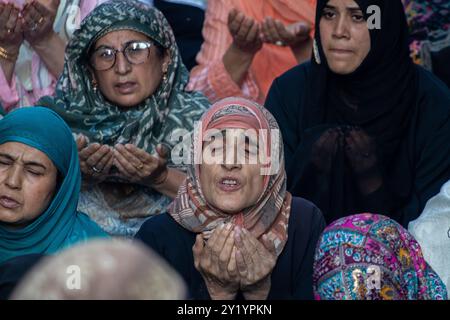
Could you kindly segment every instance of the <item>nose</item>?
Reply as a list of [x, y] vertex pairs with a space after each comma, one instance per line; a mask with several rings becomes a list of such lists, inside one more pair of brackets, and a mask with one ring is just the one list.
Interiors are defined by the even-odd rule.
[[131, 65], [126, 58], [124, 54], [124, 53], [119, 51], [116, 54], [115, 69], [116, 73], [121, 74], [127, 74], [131, 69]]
[[237, 146], [232, 146], [234, 147], [226, 146], [225, 149], [224, 157], [222, 166], [227, 170], [240, 169], [242, 168], [242, 162], [244, 160], [239, 158], [243, 158], [238, 156], [238, 150]]
[[21, 189], [22, 181], [22, 177], [21, 168], [17, 166], [11, 166], [8, 170], [6, 178], [5, 185], [11, 189], [19, 190]]
[[336, 22], [335, 28], [333, 30], [333, 37], [340, 39], [343, 38], [350, 38], [349, 27], [349, 23], [347, 17], [344, 15], [340, 15]]

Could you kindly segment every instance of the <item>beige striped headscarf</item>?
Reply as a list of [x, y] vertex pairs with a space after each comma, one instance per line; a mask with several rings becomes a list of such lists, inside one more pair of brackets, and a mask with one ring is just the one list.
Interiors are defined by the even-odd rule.
[[[188, 164], [187, 178], [179, 189], [177, 196], [168, 211], [174, 219], [185, 228], [196, 233], [203, 233], [207, 239], [214, 229], [224, 223], [232, 223], [248, 230], [259, 240], [265, 234], [274, 242], [277, 254], [281, 253], [287, 240], [287, 233], [288, 223], [291, 206], [291, 195], [286, 190], [286, 175], [284, 167], [284, 158], [282, 138], [278, 125], [272, 115], [264, 108], [258, 104], [242, 98], [227, 98], [216, 103], [204, 114], [201, 120], [201, 129], [194, 130], [192, 137], [190, 164]], [[227, 128], [255, 129], [258, 133], [261, 129], [267, 130], [267, 135], [262, 136], [264, 155], [271, 159], [267, 167], [277, 168], [274, 174], [264, 176], [265, 188], [257, 203], [237, 214], [232, 215], [221, 212], [207, 203], [204, 197], [199, 179], [199, 173], [200, 165], [196, 165], [194, 160], [201, 158], [204, 138], [208, 129], [223, 130]]]

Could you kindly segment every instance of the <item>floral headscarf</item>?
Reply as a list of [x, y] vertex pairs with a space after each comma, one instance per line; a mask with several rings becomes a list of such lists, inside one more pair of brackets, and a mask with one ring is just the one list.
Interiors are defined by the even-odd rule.
[[447, 298], [445, 286], [439, 277], [424, 260], [420, 246], [410, 233], [393, 220], [384, 216], [365, 213], [342, 218], [336, 221], [326, 228], [321, 237], [315, 256], [313, 281], [316, 299], [329, 300], [441, 300]]
[[[188, 176], [180, 188], [177, 196], [168, 211], [174, 219], [185, 228], [196, 233], [203, 233], [207, 239], [214, 229], [223, 223], [229, 222], [247, 229], [258, 239], [265, 234], [274, 242], [277, 254], [281, 253], [287, 240], [287, 231], [292, 197], [286, 190], [286, 174], [284, 168], [284, 161], [283, 146], [278, 125], [273, 117], [266, 109], [255, 103], [242, 98], [228, 98], [217, 102], [203, 116], [201, 120], [201, 130], [194, 130], [192, 137], [191, 154], [187, 172]], [[196, 164], [195, 159], [199, 159], [207, 129], [223, 130], [227, 128], [237, 128], [258, 130], [265, 129], [268, 135], [262, 138], [265, 156], [272, 158], [266, 166], [276, 166], [275, 161], [279, 165], [272, 175], [265, 175], [265, 187], [263, 193], [255, 205], [238, 214], [230, 215], [211, 207], [206, 201], [202, 191], [199, 176], [200, 165]]]

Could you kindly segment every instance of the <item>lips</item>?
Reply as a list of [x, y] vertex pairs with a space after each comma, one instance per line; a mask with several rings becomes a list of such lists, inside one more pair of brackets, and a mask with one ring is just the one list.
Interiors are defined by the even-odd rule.
[[240, 179], [239, 179], [235, 177], [224, 177], [220, 179], [217, 184], [219, 189], [225, 192], [233, 192], [237, 191], [242, 188], [241, 187], [242, 185]]
[[122, 94], [129, 94], [134, 92], [137, 86], [136, 82], [133, 82], [129, 81], [131, 82], [122, 82], [115, 84], [115, 87], [118, 92]]
[[5, 208], [9, 209], [13, 209], [17, 208], [21, 205], [19, 202], [12, 198], [7, 196], [1, 196], [0, 199], [0, 205]]
[[331, 48], [330, 51], [331, 52], [337, 55], [348, 55], [353, 54], [353, 51], [352, 50], [344, 49]]

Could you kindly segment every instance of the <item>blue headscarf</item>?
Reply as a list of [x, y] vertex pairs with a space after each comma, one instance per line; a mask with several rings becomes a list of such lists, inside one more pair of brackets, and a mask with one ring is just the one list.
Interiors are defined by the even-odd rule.
[[17, 256], [34, 253], [42, 253], [51, 254], [75, 243], [93, 237], [106, 235], [86, 214], [77, 211], [77, 207], [81, 184], [81, 176], [77, 148], [70, 129], [56, 113], [46, 108], [38, 107], [32, 107], [19, 109], [4, 117], [0, 122], [0, 145], [9, 142], [18, 142], [37, 149], [46, 154], [56, 167], [62, 179], [58, 190], [46, 211], [30, 224], [20, 229], [13, 229], [0, 225], [0, 263]]

